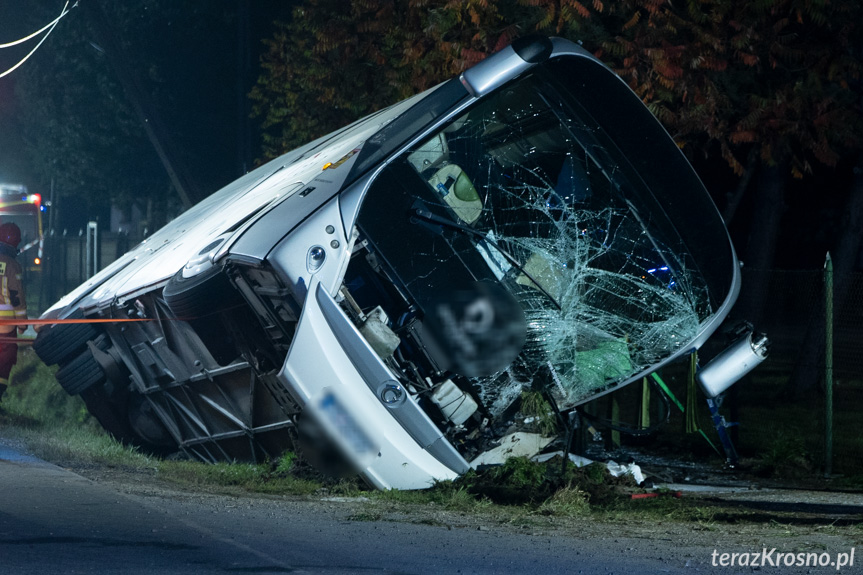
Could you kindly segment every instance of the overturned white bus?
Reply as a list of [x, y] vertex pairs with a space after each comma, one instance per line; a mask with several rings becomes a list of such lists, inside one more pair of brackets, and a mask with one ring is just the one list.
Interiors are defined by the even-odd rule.
[[723, 222], [705, 189], [671, 138], [624, 82], [578, 45], [562, 39], [528, 38], [519, 41], [444, 84], [370, 116], [262, 166], [204, 200], [53, 306], [44, 317], [142, 320], [122, 323], [57, 325], [41, 330], [35, 347], [45, 363], [61, 365], [56, 378], [69, 394], [80, 394], [99, 421], [118, 438], [159, 451], [181, 450], [202, 460], [262, 460], [296, 447], [326, 471], [354, 470], [376, 488], [422, 488], [460, 474], [508, 437], [531, 438], [530, 452], [562, 448], [562, 433], [541, 428], [521, 410], [524, 394], [539, 395], [564, 431], [569, 413], [583, 403], [632, 382], [702, 345], [726, 316], [739, 291], [738, 263]]

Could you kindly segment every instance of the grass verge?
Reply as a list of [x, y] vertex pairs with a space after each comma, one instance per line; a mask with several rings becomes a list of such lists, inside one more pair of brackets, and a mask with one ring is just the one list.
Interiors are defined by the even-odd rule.
[[[595, 464], [580, 468], [558, 458], [542, 464], [515, 457], [503, 465], [469, 472], [456, 480], [441, 482], [424, 491], [369, 491], [355, 479], [336, 481], [322, 478], [292, 454], [286, 454], [276, 460], [256, 465], [238, 463], [209, 465], [193, 461], [155, 458], [116, 442], [90, 417], [80, 399], [68, 396], [54, 380], [54, 370], [43, 365], [31, 350], [24, 349], [10, 380], [10, 388], [0, 407], [0, 433], [4, 438], [21, 441], [37, 456], [60, 465], [80, 470], [98, 467], [144, 474], [171, 484], [201, 491], [228, 493], [262, 493], [281, 496], [361, 496], [377, 504], [357, 514], [353, 520], [368, 521], [381, 519], [395, 509], [441, 509], [460, 513], [493, 514], [503, 522], [527, 526], [541, 518], [575, 518], [620, 523], [669, 521], [688, 522], [696, 529], [712, 529], [717, 523], [764, 522], [766, 517], [730, 507], [721, 502], [692, 498], [675, 498], [666, 493], [651, 499], [633, 500], [630, 495], [640, 491], [630, 479], [612, 478], [603, 464]], [[783, 522], [785, 518], [778, 515], [771, 520]]]

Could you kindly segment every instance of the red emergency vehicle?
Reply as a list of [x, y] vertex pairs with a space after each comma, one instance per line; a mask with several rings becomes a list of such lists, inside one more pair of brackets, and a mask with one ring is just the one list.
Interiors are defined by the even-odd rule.
[[26, 186], [19, 184], [0, 183], [0, 224], [10, 222], [17, 224], [21, 231], [21, 243], [19, 249], [21, 256], [20, 262], [29, 271], [38, 271], [41, 267], [43, 259], [44, 242], [42, 222], [42, 214], [45, 210], [40, 194], [29, 192]]

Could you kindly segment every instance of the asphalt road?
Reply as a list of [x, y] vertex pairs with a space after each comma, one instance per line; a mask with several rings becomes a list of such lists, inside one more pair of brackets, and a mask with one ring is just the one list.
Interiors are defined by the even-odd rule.
[[[95, 481], [21, 453], [0, 440], [0, 574], [184, 574], [215, 573], [414, 574], [469, 573], [567, 574], [752, 573], [751, 568], [741, 569], [711, 567], [710, 553], [724, 535], [712, 531], [696, 537], [690, 527], [675, 533], [659, 527], [648, 536], [619, 533], [620, 527], [584, 522], [584, 533], [570, 534], [551, 531], [533, 534], [468, 521], [434, 522], [405, 516], [398, 520], [363, 520], [362, 511], [371, 509], [364, 502], [331, 500], [297, 500], [281, 497], [238, 497], [195, 493], [148, 485], [146, 476], [133, 486], [108, 480]], [[794, 547], [843, 550], [848, 541], [830, 536], [817, 542], [808, 535], [801, 542], [782, 534]], [[768, 567], [764, 572], [799, 573], [837, 572], [832, 568], [806, 569]]]
[[194, 574], [199, 573], [362, 573], [670, 573], [685, 565], [672, 566], [624, 552], [623, 545], [600, 546], [566, 537], [520, 535], [487, 530], [396, 522], [351, 520], [339, 502], [316, 503], [184, 494], [165, 495], [123, 492], [109, 483], [96, 482], [21, 453], [0, 442], [0, 570], [1, 574], [124, 573]]

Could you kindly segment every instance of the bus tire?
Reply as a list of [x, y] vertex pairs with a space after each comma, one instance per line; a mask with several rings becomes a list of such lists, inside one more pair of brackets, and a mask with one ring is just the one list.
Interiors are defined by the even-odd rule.
[[[33, 344], [33, 349], [43, 362], [48, 365], [59, 364], [68, 360], [86, 346], [87, 341], [94, 339], [100, 334], [92, 324], [57, 324], [45, 327], [40, 330]], [[84, 315], [80, 310], [76, 310], [68, 319], [84, 319]]]
[[91, 351], [88, 349], [64, 366], [56, 373], [56, 378], [65, 391], [72, 396], [81, 394], [84, 391], [98, 384], [106, 382], [106, 376], [103, 369], [96, 360]]
[[212, 266], [191, 277], [184, 277], [181, 269], [168, 282], [163, 291], [163, 299], [175, 317], [184, 320], [190, 320], [217, 312], [232, 307], [241, 301], [239, 293], [235, 290], [228, 277], [220, 267]]

